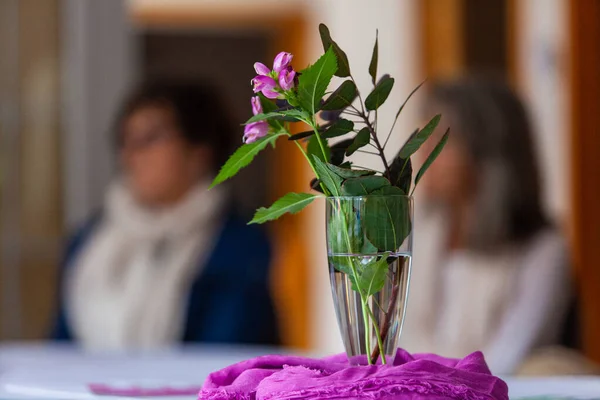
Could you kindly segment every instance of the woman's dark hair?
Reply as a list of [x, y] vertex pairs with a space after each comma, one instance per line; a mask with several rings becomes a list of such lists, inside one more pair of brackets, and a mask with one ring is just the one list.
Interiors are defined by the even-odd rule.
[[213, 86], [203, 83], [154, 81], [142, 84], [127, 98], [118, 116], [115, 126], [117, 145], [121, 146], [123, 138], [123, 122], [135, 111], [146, 106], [158, 105], [170, 108], [173, 112], [183, 138], [192, 145], [205, 145], [212, 148], [214, 156], [212, 168], [215, 174], [227, 159], [231, 151], [234, 133], [230, 118], [222, 101], [217, 91]]
[[541, 187], [537, 161], [534, 150], [531, 128], [525, 108], [515, 93], [503, 81], [485, 77], [472, 77], [446, 82], [439, 82], [432, 85], [428, 103], [428, 109], [437, 108], [446, 111], [445, 119], [450, 126], [453, 134], [462, 139], [473, 161], [478, 177], [473, 221], [469, 235], [469, 247], [482, 250], [498, 249], [503, 244], [523, 242], [549, 224], [541, 203]]

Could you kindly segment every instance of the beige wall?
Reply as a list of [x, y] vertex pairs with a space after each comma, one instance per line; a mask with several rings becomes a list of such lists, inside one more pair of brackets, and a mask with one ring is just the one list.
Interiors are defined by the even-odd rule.
[[516, 46], [517, 80], [519, 88], [528, 105], [535, 130], [538, 147], [538, 154], [543, 172], [542, 176], [545, 185], [544, 200], [551, 215], [558, 223], [564, 223], [569, 211], [570, 141], [570, 97], [568, 61], [570, 59], [568, 34], [569, 0], [520, 0], [515, 2], [517, 22], [516, 26], [517, 34]]

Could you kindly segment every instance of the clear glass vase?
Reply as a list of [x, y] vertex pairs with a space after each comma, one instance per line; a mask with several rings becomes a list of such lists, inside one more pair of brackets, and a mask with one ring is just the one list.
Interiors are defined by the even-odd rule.
[[328, 258], [332, 293], [339, 327], [350, 363], [354, 365], [385, 363], [392, 360], [398, 348], [407, 302], [411, 268], [412, 247], [413, 201], [411, 196], [391, 195], [369, 195], [362, 197], [328, 197], [326, 210]]

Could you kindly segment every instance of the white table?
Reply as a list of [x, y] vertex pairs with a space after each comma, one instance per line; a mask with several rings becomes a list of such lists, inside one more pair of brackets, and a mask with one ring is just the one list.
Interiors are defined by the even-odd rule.
[[[8, 345], [0, 346], [0, 400], [41, 399], [86, 399], [101, 398], [107, 400], [117, 399], [119, 397], [95, 396], [89, 392], [87, 384], [92, 383], [103, 383], [113, 385], [138, 385], [151, 387], [168, 386], [188, 386], [201, 385], [208, 374], [213, 371], [242, 360], [264, 354], [273, 352], [274, 349], [233, 347], [189, 347], [157, 352], [150, 354], [135, 353], [123, 354], [85, 354], [70, 346], [40, 345]], [[185, 397], [176, 400], [195, 399], [197, 396]], [[168, 399], [161, 396], [160, 400]]]
[[[95, 399], [114, 400], [120, 397], [95, 396], [88, 391], [87, 384], [92, 383], [104, 383], [114, 385], [129, 385], [136, 384], [152, 387], [164, 385], [178, 386], [199, 385], [210, 372], [238, 361], [259, 355], [274, 352], [270, 349], [227, 347], [216, 348], [200, 347], [191, 347], [149, 354], [106, 355], [96, 354], [84, 354], [69, 346], [52, 346], [40, 345], [8, 345], [0, 346], [0, 400], [60, 399], [64, 400]], [[525, 397], [558, 396], [585, 399], [600, 399], [600, 378], [592, 377], [586, 378], [560, 377], [558, 378], [530, 379], [507, 378], [511, 400]], [[171, 400], [193, 400], [196, 396], [181, 396]], [[164, 396], [156, 400], [168, 400]]]

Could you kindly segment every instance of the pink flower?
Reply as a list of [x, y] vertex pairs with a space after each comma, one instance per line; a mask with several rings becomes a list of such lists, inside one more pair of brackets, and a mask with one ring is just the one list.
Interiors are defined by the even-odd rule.
[[253, 97], [252, 96], [251, 100], [253, 115], [261, 114], [263, 111], [261, 102], [259, 97], [257, 96]]
[[294, 86], [294, 81], [296, 74], [296, 72], [290, 67], [281, 71], [279, 74], [279, 84], [281, 88], [285, 91], [292, 89]]
[[244, 143], [248, 144], [252, 143], [268, 134], [269, 126], [266, 121], [259, 121], [253, 123], [247, 124], [244, 129], [244, 133], [243, 140]]
[[272, 78], [267, 76], [260, 75], [255, 77], [252, 81], [254, 88], [254, 93], [262, 92], [264, 96], [270, 99], [278, 98], [279, 94], [276, 90], [277, 86], [277, 82]]
[[258, 62], [257, 62], [254, 64], [254, 68], [257, 74], [259, 75], [268, 76], [271, 72], [271, 71], [267, 66], [262, 63]]
[[252, 80], [252, 82], [254, 86], [254, 92], [256, 93], [261, 91], [265, 89], [274, 89], [277, 85], [277, 84], [273, 78], [267, 76], [259, 75]]
[[293, 56], [291, 53], [284, 52], [280, 52], [275, 58], [274, 61], [273, 70], [277, 72], [280, 72], [286, 69], [290, 64], [292, 60]]

